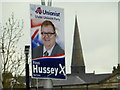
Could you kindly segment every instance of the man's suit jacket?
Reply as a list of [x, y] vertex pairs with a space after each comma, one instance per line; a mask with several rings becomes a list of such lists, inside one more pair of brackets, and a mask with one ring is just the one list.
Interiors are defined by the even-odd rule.
[[[33, 48], [32, 53], [32, 59], [40, 57], [44, 56], [43, 55], [43, 45], [40, 45], [40, 46]], [[50, 56], [59, 55], [64, 53], [64, 50], [56, 43], [54, 47]]]

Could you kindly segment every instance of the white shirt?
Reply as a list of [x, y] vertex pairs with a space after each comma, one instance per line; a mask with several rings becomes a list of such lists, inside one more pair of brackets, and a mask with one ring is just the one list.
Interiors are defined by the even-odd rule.
[[52, 48], [48, 50], [44, 47], [46, 46], [43, 46], [43, 57], [44, 55], [44, 54], [47, 50], [48, 54], [48, 56], [50, 56], [55, 45], [55, 43]]

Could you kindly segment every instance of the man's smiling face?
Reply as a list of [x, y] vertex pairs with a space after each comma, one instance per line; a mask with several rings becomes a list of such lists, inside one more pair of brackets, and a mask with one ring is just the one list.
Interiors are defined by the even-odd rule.
[[52, 26], [50, 25], [46, 26], [43, 26], [41, 32], [41, 37], [45, 47], [47, 50], [51, 49], [54, 44], [55, 44], [56, 40], [56, 34]]

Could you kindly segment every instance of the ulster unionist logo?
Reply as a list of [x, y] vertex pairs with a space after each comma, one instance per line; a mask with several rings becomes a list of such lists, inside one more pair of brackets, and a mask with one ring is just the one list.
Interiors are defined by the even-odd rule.
[[38, 7], [35, 11], [35, 13], [40, 14], [47, 15], [60, 17], [60, 13], [55, 11], [48, 10], [44, 10], [44, 8], [42, 11], [41, 7]]
[[42, 12], [41, 7], [38, 7], [35, 12], [41, 14]]

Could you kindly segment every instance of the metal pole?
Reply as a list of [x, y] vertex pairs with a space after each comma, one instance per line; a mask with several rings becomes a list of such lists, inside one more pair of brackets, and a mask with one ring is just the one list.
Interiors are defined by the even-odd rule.
[[45, 7], [45, 0], [41, 0], [41, 5], [44, 5]]
[[[44, 89], [45, 90], [52, 90], [53, 88], [53, 83], [51, 79], [46, 79], [42, 81], [44, 81], [43, 85]], [[52, 0], [48, 0], [48, 6], [52, 6]], [[45, 5], [45, 0], [41, 0], [41, 4], [44, 5]]]
[[52, 6], [52, 0], [48, 0], [48, 6]]
[[47, 90], [52, 90], [53, 88], [53, 83], [51, 79], [45, 79], [44, 82], [44, 89]]
[[37, 79], [37, 90], [38, 90], [38, 77]]
[[88, 83], [87, 85], [87, 90], [88, 90]]
[[29, 90], [29, 70], [28, 57], [28, 53], [26, 53], [26, 90]]

